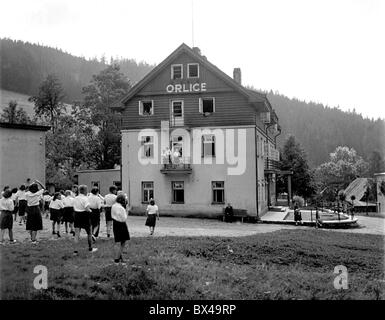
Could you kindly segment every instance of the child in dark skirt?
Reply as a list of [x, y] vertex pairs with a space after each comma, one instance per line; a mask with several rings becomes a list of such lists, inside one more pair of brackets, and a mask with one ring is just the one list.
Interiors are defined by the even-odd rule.
[[43, 215], [45, 212], [45, 217], [48, 218], [49, 212], [50, 211], [49, 208], [50, 202], [52, 199], [52, 198], [49, 193], [50, 192], [46, 191], [43, 194], [43, 203], [44, 201]]
[[153, 199], [150, 199], [150, 203], [147, 207], [146, 211], [147, 217], [145, 225], [149, 227], [150, 231], [150, 235], [153, 235], [156, 223], [156, 219], [157, 217], [159, 221], [159, 212], [158, 207]]
[[74, 248], [74, 256], [78, 256], [78, 246], [80, 235], [81, 229], [85, 230], [87, 234], [88, 248], [89, 252], [94, 252], [98, 250], [97, 248], [92, 248], [92, 243], [91, 220], [90, 216], [91, 212], [90, 205], [87, 195], [87, 185], [79, 185], [79, 195], [75, 197], [73, 202], [74, 214], [74, 225], [75, 229]]
[[302, 218], [301, 213], [299, 209], [297, 203], [294, 208], [294, 217], [295, 225], [299, 225], [297, 224], [300, 223], [302, 224]]
[[103, 201], [99, 194], [99, 190], [97, 187], [93, 187], [91, 191], [91, 193], [88, 197], [89, 203], [90, 203], [91, 215], [90, 214], [91, 219], [92, 233], [92, 238], [95, 242], [99, 234], [100, 222], [100, 213], [103, 203]]
[[[27, 207], [27, 215], [26, 230], [30, 232], [32, 244], [37, 244], [36, 237], [38, 231], [43, 229], [42, 217], [39, 205], [41, 198], [45, 188], [43, 184], [36, 179], [29, 187], [26, 193]], [[39, 190], [38, 184], [43, 189]]]
[[112, 224], [111, 209], [113, 204], [115, 203], [117, 195], [117, 187], [115, 186], [110, 186], [109, 190], [109, 194], [105, 195], [104, 200], [105, 205], [104, 208], [105, 212], [105, 216], [107, 232], [107, 237], [110, 237], [111, 228]]
[[113, 229], [115, 244], [115, 252], [114, 263], [124, 263], [122, 256], [126, 241], [130, 240], [130, 237], [126, 222], [128, 217], [126, 209], [125, 210], [126, 204], [126, 200], [125, 195], [121, 194], [116, 197], [116, 203], [112, 205], [111, 211], [111, 215], [113, 220]]
[[[57, 193], [55, 193], [53, 198], [49, 205], [50, 215], [50, 219], [52, 222], [52, 234], [55, 235], [55, 233], [59, 239], [60, 237], [60, 224], [62, 216], [62, 211], [64, 207], [63, 203], [61, 199], [61, 195], [58, 191]], [[55, 225], [57, 225], [57, 231], [55, 231]]]
[[12, 199], [11, 200], [12, 192], [9, 190], [5, 190], [3, 194], [3, 198], [0, 199], [0, 209], [1, 213], [0, 220], [0, 244], [4, 244], [4, 236], [6, 229], [8, 229], [9, 235], [10, 243], [14, 243], [17, 241], [13, 239], [13, 216], [12, 216], [14, 209], [14, 203]]
[[17, 199], [19, 206], [18, 212], [19, 216], [19, 225], [21, 225], [26, 222], [26, 218], [25, 214], [27, 206], [27, 202], [25, 194], [26, 192], [26, 187], [25, 185], [21, 185], [17, 193]]
[[66, 196], [63, 201], [64, 208], [63, 211], [63, 221], [65, 225], [65, 232], [68, 233], [68, 224], [70, 227], [70, 233], [74, 236], [75, 236], [74, 225], [74, 214], [73, 203], [74, 197], [72, 197], [72, 193], [70, 190], [66, 190], [65, 193]]
[[16, 223], [18, 210], [18, 205], [17, 194], [18, 190], [17, 188], [13, 188], [11, 192], [12, 192], [11, 199], [13, 200], [14, 204], [14, 211], [13, 209], [14, 220]]

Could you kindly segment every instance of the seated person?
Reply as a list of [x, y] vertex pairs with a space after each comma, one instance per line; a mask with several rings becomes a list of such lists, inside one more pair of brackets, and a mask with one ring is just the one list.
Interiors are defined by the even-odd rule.
[[233, 214], [234, 216], [233, 208], [229, 202], [227, 206], [228, 207], [226, 207], [224, 212], [225, 216], [225, 221], [228, 222], [232, 222], [233, 220]]

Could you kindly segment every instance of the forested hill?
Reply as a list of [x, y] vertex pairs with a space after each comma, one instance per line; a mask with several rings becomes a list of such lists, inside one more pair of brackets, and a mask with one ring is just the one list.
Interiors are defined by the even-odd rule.
[[[377, 150], [385, 157], [384, 143], [385, 131], [385, 124], [383, 120], [373, 121], [353, 112], [344, 112], [336, 108], [331, 108], [315, 103], [308, 103], [271, 92], [268, 93], [268, 97], [277, 112], [282, 129], [282, 133], [278, 138], [278, 142], [282, 146], [284, 140], [289, 134], [293, 134], [307, 152], [309, 163], [313, 167], [325, 162], [337, 146], [342, 145], [352, 147], [361, 155], [367, 159], [372, 151]], [[33, 95], [41, 82], [49, 73], [54, 73], [61, 81], [67, 97], [66, 102], [70, 103], [81, 98], [81, 88], [87, 85], [93, 76], [106, 67], [106, 62], [95, 59], [89, 60], [71, 55], [60, 50], [28, 43], [6, 39], [0, 39], [1, 88], [12, 91], [29, 95]], [[133, 83], [138, 81], [154, 67], [145, 63], [138, 63], [134, 60], [121, 59], [117, 61], [121, 65], [121, 70]]]
[[339, 109], [326, 107], [321, 104], [317, 104], [312, 102], [308, 103], [271, 92], [267, 94], [271, 103], [276, 110], [282, 130], [282, 135], [277, 138], [278, 142], [282, 146], [284, 140], [289, 134], [293, 134], [299, 141], [307, 152], [309, 161], [311, 166], [315, 166], [327, 161], [329, 157], [329, 153], [333, 152], [337, 146], [345, 145], [353, 148], [366, 159], [372, 151], [376, 150], [380, 152], [384, 159], [385, 151], [385, 123], [383, 119], [372, 120], [354, 112], [344, 112]]
[[[61, 50], [35, 44], [7, 39], [0, 39], [1, 88], [7, 90], [30, 95], [36, 94], [37, 88], [49, 73], [55, 74], [61, 82], [66, 95], [66, 102], [70, 103], [74, 101], [82, 98], [81, 89], [89, 83], [93, 75], [98, 73], [106, 67], [107, 61], [99, 60], [95, 58], [91, 60], [71, 55]], [[122, 72], [128, 76], [130, 80], [134, 83], [138, 81], [154, 67], [145, 63], [138, 63], [134, 60], [130, 59], [119, 59], [118, 61]]]

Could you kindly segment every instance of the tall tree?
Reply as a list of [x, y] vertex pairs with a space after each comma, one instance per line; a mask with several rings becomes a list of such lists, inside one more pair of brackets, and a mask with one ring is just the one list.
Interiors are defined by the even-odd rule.
[[72, 179], [76, 170], [92, 167], [96, 165], [97, 154], [92, 147], [98, 139], [92, 127], [75, 116], [65, 114], [58, 117], [57, 122], [56, 132], [49, 131], [46, 136], [46, 177], [47, 183], [53, 184], [59, 188], [66, 188], [73, 183]]
[[22, 108], [17, 109], [17, 102], [13, 100], [10, 100], [8, 106], [3, 111], [1, 115], [0, 120], [5, 122], [12, 123], [26, 124], [34, 122], [29, 118], [25, 110], [21, 109]]
[[131, 87], [130, 81], [120, 71], [119, 65], [116, 64], [108, 66], [98, 74], [94, 75], [89, 85], [83, 88], [84, 99], [82, 107], [77, 109], [78, 116], [84, 119], [88, 118], [90, 123], [98, 128], [98, 153], [100, 156], [97, 167], [99, 169], [105, 169], [112, 168], [115, 164], [120, 163], [120, 117], [112, 111], [112, 105], [124, 96], [128, 92]]
[[35, 106], [34, 109], [36, 116], [40, 118], [49, 119], [53, 134], [55, 132], [57, 125], [57, 121], [60, 115], [65, 111], [65, 107], [63, 101], [65, 96], [60, 82], [54, 75], [50, 74], [42, 83], [39, 88], [37, 95], [29, 98], [29, 101], [34, 102]]
[[339, 190], [344, 189], [356, 178], [362, 176], [367, 171], [368, 163], [364, 161], [362, 157], [358, 155], [356, 151], [353, 148], [338, 146], [334, 152], [330, 154], [330, 161], [322, 164], [316, 169], [316, 179], [319, 181], [322, 188], [328, 188], [330, 192], [330, 197]]
[[280, 165], [282, 170], [289, 170], [293, 171], [292, 180], [292, 190], [293, 194], [299, 195], [305, 198], [312, 196], [315, 190], [312, 174], [307, 162], [307, 157], [305, 152], [302, 148], [300, 144], [296, 140], [294, 136], [289, 136], [284, 145], [283, 150], [281, 153], [281, 161]]

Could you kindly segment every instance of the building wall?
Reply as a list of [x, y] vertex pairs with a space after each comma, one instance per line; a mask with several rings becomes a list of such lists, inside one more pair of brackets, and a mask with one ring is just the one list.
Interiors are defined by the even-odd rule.
[[[134, 212], [144, 212], [147, 205], [142, 203], [142, 181], [154, 181], [154, 198], [160, 209], [160, 213], [178, 216], [198, 215], [211, 217], [222, 214], [224, 204], [212, 204], [212, 181], [224, 181], [225, 187], [225, 203], [230, 202], [234, 208], [246, 209], [249, 215], [255, 216], [257, 212], [256, 194], [255, 137], [255, 127], [245, 127], [247, 145], [246, 152], [246, 169], [242, 175], [229, 175], [227, 169], [232, 166], [227, 165], [225, 156], [225, 164], [203, 164], [192, 164], [192, 174], [164, 174], [160, 172], [163, 164], [154, 164], [142, 165], [138, 159], [138, 151], [141, 146], [138, 136], [139, 130], [128, 130], [122, 132], [122, 188], [128, 195], [130, 203]], [[185, 204], [172, 204], [172, 181], [184, 181]], [[234, 150], [238, 150], [237, 138], [235, 140]], [[161, 151], [158, 147], [158, 155], [160, 160]], [[160, 129], [156, 131], [160, 137]]]
[[0, 185], [1, 189], [6, 185], [13, 187], [18, 187], [22, 184], [25, 184], [28, 177], [32, 180], [37, 179], [45, 184], [45, 131], [8, 128], [0, 127]]
[[120, 169], [113, 169], [109, 170], [91, 170], [79, 171], [77, 172], [78, 178], [78, 183], [79, 185], [83, 184], [88, 186], [90, 192], [94, 182], [99, 182], [99, 187], [101, 195], [105, 195], [109, 193], [109, 187], [116, 184], [114, 182], [120, 182]]

